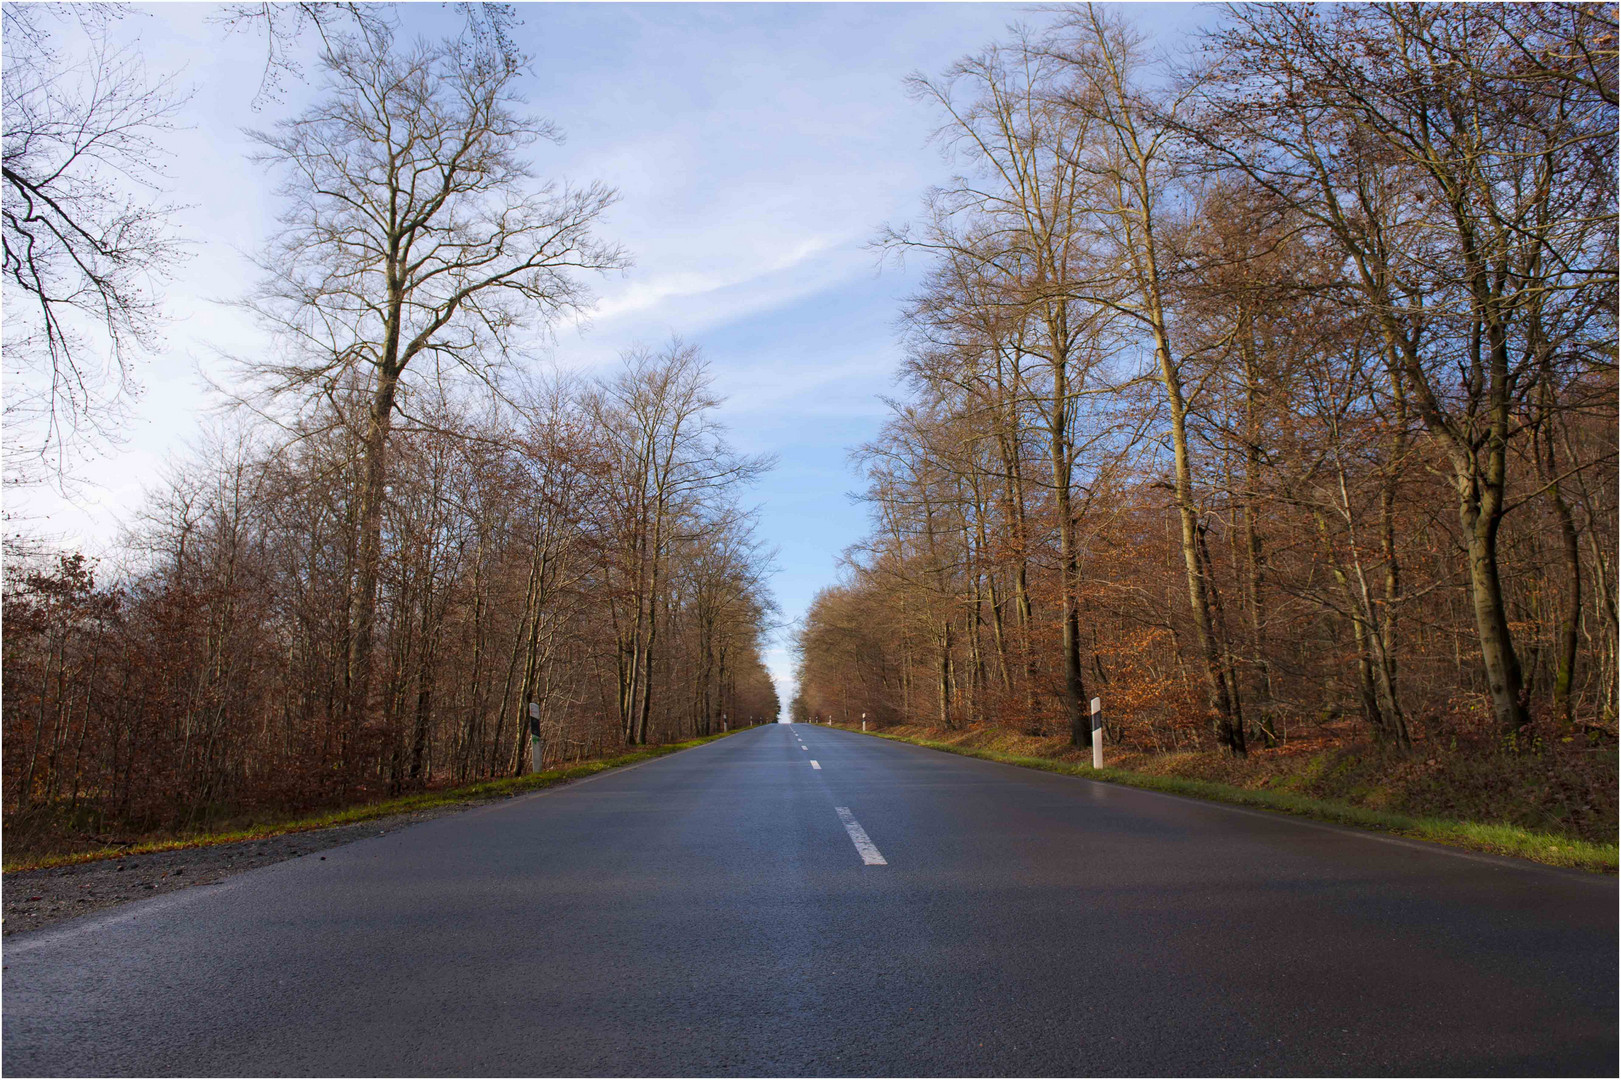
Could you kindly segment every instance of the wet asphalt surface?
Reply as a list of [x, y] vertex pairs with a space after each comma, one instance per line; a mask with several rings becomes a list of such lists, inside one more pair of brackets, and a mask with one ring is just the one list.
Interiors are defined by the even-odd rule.
[[[818, 727], [768, 726], [597, 778], [392, 832], [4, 940], [3, 1067], [6, 1075], [1005, 1075], [1282, 1074], [1615, 1075], [1617, 1063], [1617, 881], [1000, 765]], [[836, 807], [857, 821], [885, 864], [866, 865]]]

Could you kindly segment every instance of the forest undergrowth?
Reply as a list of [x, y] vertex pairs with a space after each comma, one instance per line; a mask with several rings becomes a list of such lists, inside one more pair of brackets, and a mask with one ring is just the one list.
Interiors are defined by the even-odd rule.
[[335, 827], [404, 814], [493, 801], [554, 786], [699, 746], [745, 729], [739, 729], [602, 757], [588, 758], [530, 774], [462, 785], [445, 785], [391, 797], [374, 798], [320, 811], [271, 812], [225, 807], [204, 826], [185, 830], [156, 825], [122, 829], [111, 835], [97, 831], [94, 822], [61, 815], [40, 814], [7, 822], [4, 847], [4, 872], [37, 869], [89, 861], [236, 842]]

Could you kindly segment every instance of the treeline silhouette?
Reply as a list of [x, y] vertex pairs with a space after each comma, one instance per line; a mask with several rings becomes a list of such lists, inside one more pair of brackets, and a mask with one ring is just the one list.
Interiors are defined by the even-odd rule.
[[413, 399], [416, 423], [392, 433], [378, 598], [376, 677], [363, 713], [350, 713], [360, 439], [350, 409], [334, 410], [330, 425], [290, 444], [256, 431], [223, 440], [176, 466], [120, 549], [121, 563], [96, 566], [77, 553], [11, 576], [4, 598], [5, 770], [9, 826], [77, 824], [92, 830], [197, 826], [243, 810], [321, 806], [435, 784], [514, 775], [530, 767], [528, 703], [538, 704], [544, 761], [549, 765], [776, 718], [777, 698], [759, 651], [774, 608], [763, 579], [768, 560], [737, 497], [759, 462], [735, 456], [713, 429], [702, 366], [690, 348], [633, 358], [616, 377], [534, 393], [513, 406]]

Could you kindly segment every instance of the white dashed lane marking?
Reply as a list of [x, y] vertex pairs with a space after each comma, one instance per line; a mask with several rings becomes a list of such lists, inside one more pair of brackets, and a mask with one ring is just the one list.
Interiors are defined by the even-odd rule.
[[862, 859], [865, 865], [887, 865], [887, 862], [870, 839], [848, 808], [836, 806], [835, 810], [839, 817]]
[[819, 764], [816, 760], [812, 760], [810, 763], [813, 769], [820, 770], [821, 768]]

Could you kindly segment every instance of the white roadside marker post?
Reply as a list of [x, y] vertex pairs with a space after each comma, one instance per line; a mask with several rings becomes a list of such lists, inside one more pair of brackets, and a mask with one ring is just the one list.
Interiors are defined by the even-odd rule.
[[1103, 769], [1103, 748], [1102, 715], [1101, 698], [1094, 697], [1091, 701], [1091, 723], [1093, 762], [1094, 769]]
[[542, 765], [542, 750], [539, 729], [540, 709], [537, 703], [529, 702], [528, 709], [531, 749], [530, 772], [540, 772]]
[[864, 712], [861, 714], [862, 718], [862, 731], [864, 734], [867, 730], [866, 713]]

